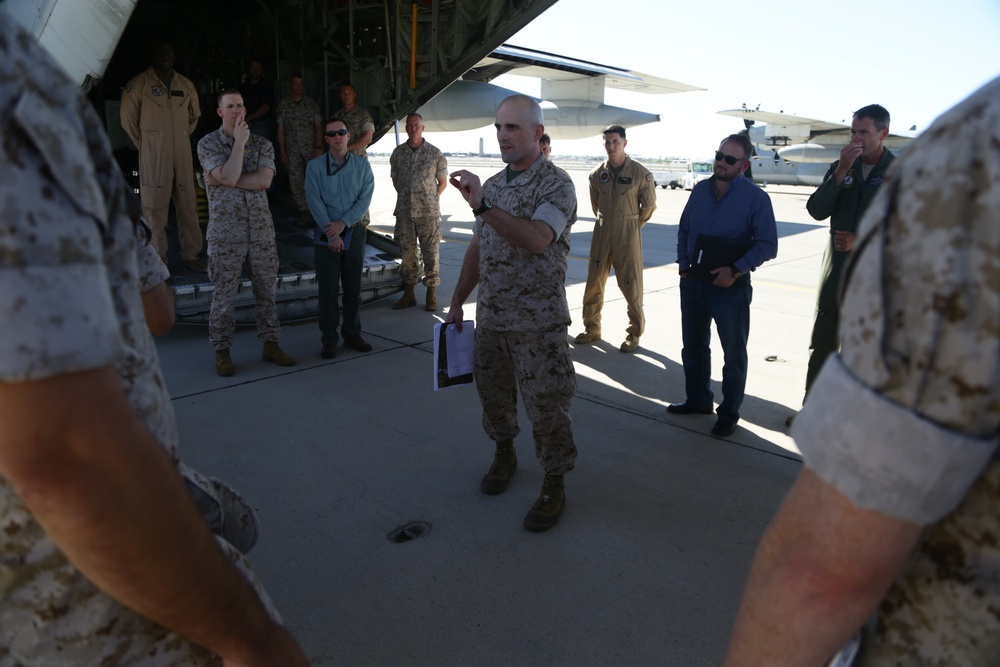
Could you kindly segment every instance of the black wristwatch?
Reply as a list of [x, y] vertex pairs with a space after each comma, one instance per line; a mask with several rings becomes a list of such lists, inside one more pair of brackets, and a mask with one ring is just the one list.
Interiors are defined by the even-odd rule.
[[732, 276], [734, 280], [740, 277], [743, 274], [734, 266], [736, 265], [731, 265], [730, 267], [732, 274]]
[[484, 197], [481, 201], [481, 205], [477, 208], [473, 210], [473, 214], [477, 216], [481, 215], [487, 211], [493, 209], [493, 203], [489, 199]]

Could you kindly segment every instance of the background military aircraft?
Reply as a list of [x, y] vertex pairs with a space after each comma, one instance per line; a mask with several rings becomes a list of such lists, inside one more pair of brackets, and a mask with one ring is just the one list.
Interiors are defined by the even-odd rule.
[[[752, 180], [764, 183], [818, 186], [831, 163], [839, 158], [841, 148], [850, 141], [850, 121], [834, 122], [802, 117], [791, 114], [750, 109], [745, 104], [742, 108], [720, 111], [719, 114], [743, 119], [745, 128], [756, 152], [751, 165]], [[916, 137], [916, 127], [906, 132], [893, 131], [890, 124], [890, 133], [884, 143], [885, 147], [894, 152], [900, 151]]]

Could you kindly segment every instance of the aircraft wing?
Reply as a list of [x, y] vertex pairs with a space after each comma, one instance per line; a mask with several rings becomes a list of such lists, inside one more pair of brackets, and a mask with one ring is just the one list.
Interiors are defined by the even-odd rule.
[[798, 116], [793, 114], [787, 114], [780, 112], [770, 112], [743, 108], [717, 112], [720, 114], [772, 125], [787, 127], [798, 126], [803, 128], [808, 133], [813, 135], [828, 133], [834, 131], [850, 131], [850, 124], [832, 122]]
[[563, 100], [602, 103], [604, 87], [653, 94], [664, 94], [704, 90], [698, 87], [637, 72], [511, 45], [503, 44], [466, 73], [463, 79], [487, 82], [503, 74], [526, 76], [541, 79], [542, 85], [541, 98], [556, 104]]

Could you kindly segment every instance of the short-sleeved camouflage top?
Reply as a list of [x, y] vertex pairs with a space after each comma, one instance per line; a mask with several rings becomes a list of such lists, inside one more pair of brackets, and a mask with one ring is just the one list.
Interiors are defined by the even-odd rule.
[[[332, 117], [344, 121], [350, 134], [350, 141], [352, 142], [358, 139], [365, 130], [375, 130], [374, 121], [370, 113], [356, 105], [351, 111], [346, 111], [342, 108], [335, 112]], [[359, 157], [367, 158], [367, 153], [366, 148], [363, 148], [350, 151]]]
[[478, 217], [475, 226], [480, 245], [479, 281], [477, 311], [477, 326], [499, 331], [546, 331], [568, 326], [571, 321], [564, 285], [570, 242], [570, 230], [577, 216], [576, 190], [568, 173], [540, 156], [529, 168], [508, 183], [504, 170], [484, 182], [482, 194], [493, 202], [494, 206], [516, 217], [546, 222], [556, 234], [553, 240], [539, 255], [512, 246]]
[[[210, 218], [207, 234], [208, 242], [265, 241], [274, 237], [274, 228], [265, 191], [253, 191], [213, 184], [207, 188]], [[232, 152], [234, 141], [221, 127], [200, 140], [198, 144], [198, 157], [203, 169], [209, 172], [226, 164]], [[270, 141], [251, 133], [244, 148], [243, 174], [255, 173], [263, 168], [275, 171], [274, 150]]]
[[[29, 34], [17, 28], [0, 12], [0, 118], [4, 150], [0, 152], [0, 202], [0, 309], [6, 316], [0, 331], [0, 383], [20, 383], [115, 365], [132, 410], [176, 461], [177, 427], [140, 300], [135, 231], [125, 203], [126, 187], [102, 126], [88, 102]], [[105, 596], [65, 559], [5, 478], [0, 481], [0, 666], [39, 665], [54, 667], [107, 664], [169, 667], [219, 664], [217, 659]], [[234, 561], [240, 557], [231, 546], [219, 543]]]
[[300, 100], [293, 100], [290, 96], [281, 100], [277, 109], [277, 123], [284, 126], [286, 146], [315, 146], [315, 124], [322, 120], [318, 104], [306, 95]]
[[423, 141], [420, 147], [413, 149], [405, 142], [395, 148], [390, 158], [391, 177], [397, 188], [397, 199], [394, 213], [395, 217], [416, 218], [440, 217], [440, 200], [438, 192], [438, 178], [447, 177], [447, 161], [441, 151], [427, 141]]

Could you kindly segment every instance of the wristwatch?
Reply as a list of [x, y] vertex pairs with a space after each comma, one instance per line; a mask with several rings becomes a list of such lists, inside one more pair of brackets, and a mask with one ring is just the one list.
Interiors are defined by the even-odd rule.
[[743, 274], [734, 266], [736, 265], [731, 265], [730, 267], [732, 274], [732, 276], [734, 280], [740, 277]]
[[489, 199], [484, 197], [481, 201], [481, 205], [477, 208], [473, 210], [473, 214], [477, 216], [481, 215], [487, 211], [493, 209], [493, 203]]

